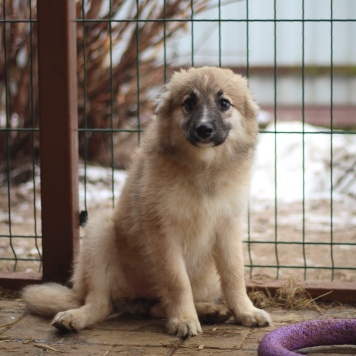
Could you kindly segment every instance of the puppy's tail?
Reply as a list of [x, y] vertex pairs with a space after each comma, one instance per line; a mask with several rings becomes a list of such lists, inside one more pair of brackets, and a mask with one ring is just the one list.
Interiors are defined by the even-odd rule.
[[59, 312], [71, 309], [79, 308], [82, 304], [72, 289], [55, 283], [45, 283], [47, 284], [29, 286], [23, 289], [22, 294], [22, 298], [29, 312], [39, 315], [52, 317]]

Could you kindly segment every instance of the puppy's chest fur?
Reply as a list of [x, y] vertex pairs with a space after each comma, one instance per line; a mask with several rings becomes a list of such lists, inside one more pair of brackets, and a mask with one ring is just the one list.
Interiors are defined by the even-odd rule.
[[177, 175], [175, 182], [162, 191], [160, 195], [159, 205], [162, 216], [166, 216], [166, 224], [178, 233], [180, 238], [190, 244], [198, 243], [199, 239], [206, 241], [215, 238], [217, 231], [226, 220], [234, 219], [239, 215], [241, 200], [246, 198], [239, 196], [239, 188], [236, 183], [230, 182], [220, 179], [212, 179], [203, 172], [192, 176]]

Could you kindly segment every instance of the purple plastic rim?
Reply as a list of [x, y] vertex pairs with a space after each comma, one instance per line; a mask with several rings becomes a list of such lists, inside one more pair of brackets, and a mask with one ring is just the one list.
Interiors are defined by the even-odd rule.
[[264, 336], [259, 345], [258, 350], [258, 356], [297, 356], [298, 354], [292, 351], [308, 347], [335, 345], [356, 345], [356, 319], [325, 319], [321, 320], [313, 320], [294, 324], [282, 327], [271, 332]]

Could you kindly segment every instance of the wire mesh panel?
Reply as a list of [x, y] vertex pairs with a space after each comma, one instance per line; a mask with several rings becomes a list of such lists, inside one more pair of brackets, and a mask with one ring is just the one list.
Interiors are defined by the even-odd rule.
[[36, 1], [15, 1], [3, 0], [0, 6], [0, 32], [1, 36], [0, 65], [0, 271], [36, 271], [40, 270], [41, 250], [40, 204], [39, 189], [38, 150], [38, 125], [36, 120], [38, 107], [37, 78], [37, 49]]
[[[294, 276], [316, 280], [355, 280], [355, 266], [351, 256], [355, 252], [354, 215], [354, 166], [355, 138], [353, 128], [356, 114], [351, 114], [348, 123], [348, 131], [338, 131], [342, 126], [342, 101], [353, 110], [355, 106], [355, 99], [340, 96], [340, 84], [353, 90], [346, 76], [335, 76], [334, 43], [344, 43], [338, 49], [346, 55], [342, 58], [338, 52], [339, 63], [352, 63], [355, 59], [355, 53], [345, 51], [347, 47], [343, 31], [348, 27], [349, 31], [355, 31], [352, 15], [348, 10], [352, 4], [345, 2], [343, 12], [338, 7], [338, 15], [344, 17], [337, 19], [332, 0], [322, 13], [314, 11], [309, 1], [293, 2], [299, 6], [299, 11], [287, 14], [281, 3], [273, 1], [273, 18], [264, 22], [273, 25], [273, 107], [271, 124], [261, 130], [260, 145], [257, 154], [256, 188], [260, 193], [265, 187], [266, 181], [257, 178], [259, 173], [266, 174], [266, 162], [260, 162], [274, 156], [274, 163], [269, 166], [273, 178], [269, 190], [274, 193], [272, 206], [266, 208], [265, 214], [273, 223], [263, 227], [272, 227], [272, 234], [259, 228], [257, 213], [255, 223], [251, 223], [251, 228], [248, 240], [250, 275], [262, 273], [276, 278]], [[284, 53], [291, 45], [300, 47], [295, 59], [299, 59], [299, 78], [295, 79], [291, 75], [279, 73], [278, 67], [289, 60]], [[317, 62], [324, 68], [324, 74], [313, 75], [311, 65]], [[289, 102], [299, 103], [299, 113], [288, 112], [292, 106]], [[314, 37], [317, 31], [319, 43], [311, 43], [309, 37]], [[320, 122], [324, 127], [309, 126], [310, 122]], [[261, 200], [252, 191], [253, 201], [258, 204]], [[323, 81], [324, 88], [316, 88], [319, 80]], [[343, 187], [336, 183], [344, 180], [349, 182]], [[342, 29], [336, 25], [341, 22], [345, 25]], [[318, 101], [323, 101], [329, 105], [320, 105]], [[298, 13], [300, 17], [291, 17]], [[344, 75], [348, 71], [346, 64]], [[346, 209], [350, 214], [343, 214]], [[318, 100], [312, 98], [318, 95]]]
[[[79, 223], [77, 207], [77, 124], [75, 43], [76, 43], [74, 2], [51, 3], [41, 0], [37, 1], [5, 1], [1, 3], [1, 20], [0, 24], [2, 47], [0, 65], [2, 73], [0, 80], [1, 95], [0, 100], [1, 129], [0, 134], [1, 158], [1, 190], [6, 193], [1, 195], [1, 265], [0, 282], [6, 286], [17, 287], [26, 283], [39, 280], [64, 281], [68, 280], [77, 239]], [[56, 15], [56, 19], [51, 19], [52, 12]], [[41, 169], [37, 168], [40, 156]]]
[[[81, 133], [86, 141], [84, 170], [94, 170], [88, 163], [90, 159], [90, 143], [93, 134], [100, 135], [105, 147], [106, 161], [115, 169], [129, 166], [129, 156], [125, 156], [139, 141], [139, 133], [143, 130], [152, 112], [152, 100], [161, 86], [176, 68], [203, 65], [226, 66], [249, 77], [251, 87], [261, 108], [259, 145], [256, 155], [255, 173], [252, 185], [250, 209], [246, 222], [246, 264], [249, 277], [267, 279], [295, 277], [306, 279], [347, 281], [355, 279], [355, 265], [352, 257], [355, 252], [355, 176], [353, 155], [355, 151], [355, 96], [351, 95], [344, 88], [354, 93], [355, 74], [352, 68], [356, 55], [347, 40], [355, 30], [356, 7], [351, 1], [344, 1], [336, 8], [332, 1], [325, 2], [295, 1], [285, 2], [274, 0], [264, 1], [167, 1], [149, 2], [143, 1], [107, 2], [94, 6], [95, 2], [82, 1], [78, 25], [82, 33], [83, 77], [89, 74], [88, 67], [92, 54], [89, 49], [94, 26], [102, 28], [102, 40], [107, 46], [105, 56], [95, 55], [103, 61], [102, 68], [111, 79], [105, 90], [107, 119], [105, 129], [100, 117], [97, 125], [87, 118]], [[112, 186], [111, 199], [107, 199], [107, 205], [113, 205], [125, 177], [113, 169], [110, 174], [102, 172], [100, 177]], [[93, 208], [102, 203], [90, 194], [91, 184], [84, 185], [83, 208]], [[92, 104], [86, 101], [84, 113], [93, 110]], [[86, 184], [96, 174], [84, 174]], [[117, 69], [128, 64], [125, 75]], [[112, 135], [105, 141], [103, 134]], [[84, 83], [83, 92], [89, 88]]]

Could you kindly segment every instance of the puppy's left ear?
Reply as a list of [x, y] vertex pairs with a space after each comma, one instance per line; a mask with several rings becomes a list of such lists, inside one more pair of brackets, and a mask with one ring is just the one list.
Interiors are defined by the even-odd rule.
[[156, 100], [155, 101], [155, 114], [158, 116], [163, 114], [169, 111], [170, 107], [171, 97], [170, 92], [166, 84], [165, 86], [163, 86]]
[[241, 113], [247, 119], [256, 120], [259, 112], [259, 107], [254, 99], [253, 95], [249, 87], [249, 83], [247, 78], [235, 73], [230, 70], [232, 77], [234, 81], [236, 90], [240, 93], [244, 93], [244, 95], [242, 103], [242, 107], [240, 107]]
[[259, 110], [259, 107], [256, 102], [252, 94], [248, 88], [248, 92], [246, 96], [245, 97], [244, 106], [245, 116], [246, 118], [257, 119], [258, 114]]
[[244, 111], [245, 117], [247, 118], [256, 120], [260, 109], [255, 100], [251, 90], [249, 86], [249, 81], [245, 78], [244, 78], [245, 90]]

